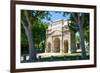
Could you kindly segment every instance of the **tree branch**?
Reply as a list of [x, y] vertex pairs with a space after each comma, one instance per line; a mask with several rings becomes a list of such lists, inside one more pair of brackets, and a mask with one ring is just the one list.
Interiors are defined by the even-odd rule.
[[82, 26], [83, 28], [84, 20], [84, 14], [81, 15], [81, 20]]
[[76, 18], [74, 13], [71, 13], [73, 17], [75, 20], [75, 22], [77, 22], [77, 18]]
[[28, 29], [27, 28], [25, 25], [25, 24], [23, 20], [21, 20], [21, 24], [23, 25], [24, 29]]
[[30, 27], [31, 25], [31, 23], [29, 19], [27, 11], [25, 9], [24, 13], [27, 21], [29, 25]]
[[78, 24], [77, 22], [78, 26], [80, 26], [80, 21], [81, 23], [80, 17], [80, 13], [78, 13], [78, 19], [77, 20]]

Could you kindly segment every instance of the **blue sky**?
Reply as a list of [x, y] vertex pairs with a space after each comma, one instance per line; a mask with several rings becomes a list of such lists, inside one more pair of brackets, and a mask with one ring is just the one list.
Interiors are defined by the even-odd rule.
[[52, 22], [54, 22], [58, 20], [63, 20], [61, 19], [66, 20], [69, 18], [69, 15], [65, 16], [67, 17], [63, 16], [63, 12], [60, 12], [50, 11], [50, 13], [51, 17], [50, 15], [51, 21], [49, 21], [45, 19], [43, 21], [51, 23]]

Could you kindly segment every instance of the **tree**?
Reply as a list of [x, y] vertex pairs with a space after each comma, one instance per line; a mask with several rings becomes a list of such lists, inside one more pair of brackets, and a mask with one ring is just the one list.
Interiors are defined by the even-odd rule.
[[23, 12], [23, 13], [25, 17], [25, 20], [27, 21], [25, 21], [21, 19], [21, 22], [25, 30], [25, 34], [26, 34], [28, 40], [29, 50], [29, 60], [31, 61], [35, 61], [36, 59], [36, 50], [34, 49], [34, 45], [32, 33], [32, 24], [29, 18], [28, 13], [26, 10], [24, 11]]
[[78, 18], [77, 25], [79, 26], [80, 38], [81, 42], [80, 40], [81, 44], [80, 42], [81, 45], [82, 53], [82, 59], [86, 59], [86, 52], [85, 45], [84, 32], [83, 26], [84, 22], [84, 14], [80, 13], [78, 13]]
[[[75, 14], [72, 14], [76, 22], [76, 24], [79, 28], [80, 39], [80, 43], [82, 51], [82, 59], [86, 59], [86, 54], [85, 41], [84, 28], [84, 26], [85, 28], [87, 24], [85, 22], [86, 16], [86, 14], [84, 13], [77, 13], [75, 17]], [[89, 20], [86, 20], [87, 21], [89, 22]]]
[[[32, 34], [32, 27], [33, 27], [37, 24], [35, 23], [39, 23], [37, 21], [44, 18], [48, 18], [48, 12], [46, 11], [40, 11], [26, 10], [22, 10], [21, 13], [21, 23], [25, 31], [26, 36], [28, 41], [29, 51], [29, 61], [36, 61], [37, 60], [36, 55], [37, 53], [36, 52], [34, 40], [36, 40], [33, 38], [34, 34], [33, 32]], [[35, 25], [34, 26], [34, 24], [35, 24]]]
[[[65, 11], [64, 15], [68, 14], [66, 15], [70, 14], [71, 24], [70, 23], [69, 28], [70, 28], [72, 32], [73, 30], [75, 34], [77, 30], [78, 31], [80, 35], [80, 41], [82, 52], [82, 59], [86, 59], [86, 55], [85, 42], [85, 36], [84, 29], [87, 27], [89, 27], [89, 14], [87, 13], [75, 13], [71, 12], [73, 13], [68, 12], [66, 13]], [[86, 34], [87, 37], [90, 35]], [[73, 36], [74, 39], [72, 40], [76, 40], [75, 39]]]

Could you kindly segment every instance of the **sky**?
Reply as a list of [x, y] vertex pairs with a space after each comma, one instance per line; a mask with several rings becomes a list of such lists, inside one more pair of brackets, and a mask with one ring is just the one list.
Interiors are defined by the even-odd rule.
[[61, 19], [66, 20], [69, 18], [69, 15], [65, 16], [67, 17], [63, 16], [63, 12], [60, 12], [50, 11], [50, 16], [51, 20], [50, 21], [45, 19], [43, 21], [50, 23], [54, 22], [58, 20], [63, 20]]

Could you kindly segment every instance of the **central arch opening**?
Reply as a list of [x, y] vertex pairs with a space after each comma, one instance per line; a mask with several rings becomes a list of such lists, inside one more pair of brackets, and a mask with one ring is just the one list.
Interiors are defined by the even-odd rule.
[[54, 48], [53, 52], [57, 53], [60, 52], [60, 39], [59, 38], [55, 38], [54, 41]]

